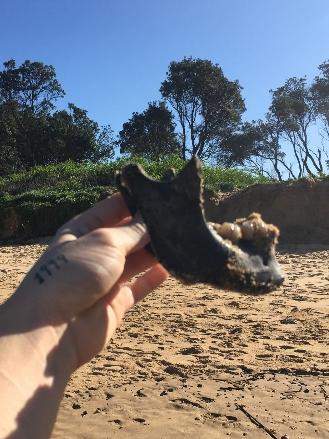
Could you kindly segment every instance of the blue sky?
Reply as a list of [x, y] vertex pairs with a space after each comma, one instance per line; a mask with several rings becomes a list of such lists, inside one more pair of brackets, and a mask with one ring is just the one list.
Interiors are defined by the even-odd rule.
[[170, 62], [188, 56], [210, 59], [222, 67], [225, 75], [230, 79], [238, 79], [242, 86], [247, 108], [245, 119], [262, 118], [268, 107], [270, 99], [268, 91], [283, 84], [288, 77], [307, 75], [310, 79], [317, 74], [317, 66], [329, 57], [329, 0], [132, 0], [55, 0], [2, 0], [0, 7], [0, 63], [13, 57], [19, 64], [26, 59], [36, 60], [54, 65], [58, 78], [67, 93], [62, 105], [69, 101], [88, 110], [90, 116], [101, 124], [110, 123], [115, 131], [120, 130], [122, 124], [130, 118], [133, 111], [143, 111], [149, 101], [160, 99], [159, 88]]

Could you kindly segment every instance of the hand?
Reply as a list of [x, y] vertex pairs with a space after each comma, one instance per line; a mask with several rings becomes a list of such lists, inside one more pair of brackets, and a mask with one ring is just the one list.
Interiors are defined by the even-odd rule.
[[[143, 223], [136, 220], [132, 220], [120, 195], [116, 194], [110, 198], [100, 202], [86, 212], [70, 221], [59, 230], [49, 249], [36, 264], [22, 285], [23, 290], [28, 285], [29, 300], [38, 303], [43, 315], [47, 316], [49, 324], [55, 327], [61, 327], [60, 334], [64, 330], [70, 346], [66, 346], [75, 352], [75, 368], [88, 361], [103, 348], [121, 322], [126, 311], [164, 281], [168, 274], [143, 247], [148, 243], [148, 237]], [[126, 283], [130, 278], [148, 269], [143, 275], [132, 282]]]
[[[28, 437], [49, 437], [65, 386], [72, 372], [102, 349], [121, 322], [126, 311], [164, 281], [168, 274], [143, 247], [148, 243], [148, 237], [143, 223], [131, 218], [120, 195], [117, 194], [101, 202], [61, 227], [49, 248], [30, 271], [16, 292], [0, 309], [0, 401], [0, 436], [13, 438]], [[141, 276], [127, 284], [127, 280], [142, 272]]]

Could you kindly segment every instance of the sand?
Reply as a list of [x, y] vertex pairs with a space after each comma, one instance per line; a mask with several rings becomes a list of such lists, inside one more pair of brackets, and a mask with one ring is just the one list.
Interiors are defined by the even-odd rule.
[[[123, 325], [109, 346], [93, 360], [75, 373], [68, 385], [61, 406], [52, 438], [121, 439], [134, 437], [150, 439], [181, 438], [197, 439], [208, 438], [329, 438], [329, 303], [328, 294], [329, 272], [329, 246], [291, 246], [280, 248], [279, 257], [286, 274], [286, 281], [280, 290], [264, 297], [250, 297], [214, 289], [204, 285], [184, 286], [172, 278], [127, 315]], [[45, 243], [41, 241], [35, 244], [10, 246], [0, 246], [0, 302], [10, 295], [33, 262], [45, 248]]]
[[317, 243], [329, 245], [329, 225], [328, 221], [329, 211], [328, 195], [329, 191], [329, 178], [322, 180], [305, 179], [276, 183], [252, 185], [243, 190], [232, 193], [221, 193], [213, 194], [207, 193], [205, 199], [206, 220], [221, 223], [225, 221], [233, 222], [236, 218], [246, 217], [252, 212], [260, 213], [265, 222], [274, 224], [280, 229], [280, 244], [298, 243], [309, 244]]

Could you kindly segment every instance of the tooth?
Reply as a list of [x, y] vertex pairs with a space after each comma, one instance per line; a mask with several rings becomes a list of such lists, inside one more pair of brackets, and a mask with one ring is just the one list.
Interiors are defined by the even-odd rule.
[[255, 226], [253, 222], [251, 221], [244, 221], [246, 222], [242, 223], [241, 228], [243, 239], [247, 240], [251, 240], [254, 238]]
[[214, 227], [216, 231], [221, 237], [225, 239], [229, 239], [233, 244], [236, 244], [242, 236], [241, 230], [239, 225], [227, 222], [222, 223], [224, 224], [216, 224]]

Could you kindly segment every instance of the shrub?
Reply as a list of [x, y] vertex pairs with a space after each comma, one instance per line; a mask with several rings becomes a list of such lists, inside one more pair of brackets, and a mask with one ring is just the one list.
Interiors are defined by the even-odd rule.
[[[109, 192], [109, 187], [98, 186], [82, 190], [71, 191], [67, 190], [60, 191], [40, 190], [36, 190], [24, 193], [16, 196], [12, 195], [4, 195], [0, 196], [0, 236], [14, 238], [29, 238], [41, 236], [46, 236], [54, 234], [59, 227], [69, 219], [92, 205], [99, 200], [105, 197]], [[8, 224], [8, 217], [15, 217], [15, 225]], [[8, 225], [11, 230], [9, 234], [8, 229]]]
[[[71, 217], [86, 209], [110, 192], [115, 191], [115, 173], [131, 162], [139, 163], [152, 178], [159, 180], [169, 168], [175, 168], [178, 172], [184, 165], [184, 161], [177, 156], [167, 156], [155, 161], [146, 160], [140, 157], [134, 157], [130, 159], [121, 159], [105, 164], [93, 164], [89, 163], [79, 164], [69, 161], [55, 165], [38, 166], [26, 171], [19, 172], [0, 178], [0, 237], [5, 235], [1, 234], [1, 230], [6, 229], [6, 224], [14, 214], [15, 220], [15, 226], [12, 233], [12, 237], [22, 237], [27, 238], [52, 234], [65, 222]], [[227, 169], [205, 166], [203, 172], [206, 189], [214, 191], [230, 191], [243, 188], [256, 183], [263, 183], [268, 181], [265, 177], [259, 176], [237, 169]]]
[[[29, 170], [15, 173], [0, 179], [0, 194], [5, 193], [16, 195], [26, 192], [43, 189], [60, 190], [79, 190], [99, 186], [113, 186], [115, 183], [114, 179], [116, 171], [118, 171], [130, 162], [140, 163], [151, 177], [157, 179], [161, 178], [166, 170], [170, 168], [175, 168], [178, 172], [184, 165], [184, 161], [180, 158], [176, 156], [168, 156], [155, 161], [150, 161], [137, 156], [130, 159], [121, 159], [105, 164], [90, 164], [92, 163], [79, 164], [69, 161], [55, 165], [37, 166]], [[269, 181], [265, 177], [256, 175], [248, 172], [237, 169], [227, 169], [216, 167], [205, 166], [203, 170], [206, 187], [213, 190], [218, 191], [222, 188], [232, 190], [236, 188], [243, 188], [255, 183], [263, 183]]]

